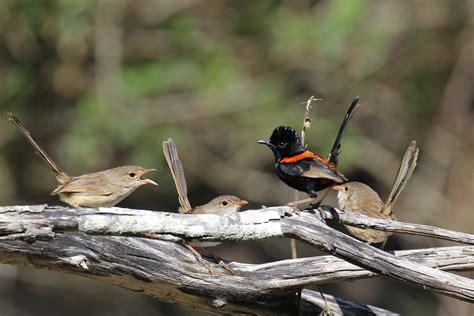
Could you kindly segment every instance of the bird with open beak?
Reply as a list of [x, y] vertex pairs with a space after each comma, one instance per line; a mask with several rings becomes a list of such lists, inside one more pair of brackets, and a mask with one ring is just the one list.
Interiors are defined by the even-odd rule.
[[35, 149], [36, 154], [51, 167], [59, 184], [57, 188], [50, 194], [54, 196], [59, 196], [60, 200], [75, 208], [84, 207], [111, 207], [123, 200], [141, 186], [147, 184], [157, 185], [157, 183], [144, 177], [145, 173], [156, 170], [133, 165], [122, 166], [98, 172], [90, 173], [74, 177], [69, 176], [58, 166], [41, 146], [36, 141], [31, 134], [13, 114], [9, 113], [9, 119], [21, 132], [27, 139]]

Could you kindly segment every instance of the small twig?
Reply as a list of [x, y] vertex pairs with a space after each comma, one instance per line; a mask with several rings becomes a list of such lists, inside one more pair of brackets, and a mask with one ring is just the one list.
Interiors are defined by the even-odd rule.
[[[303, 124], [301, 132], [301, 140], [304, 146], [306, 147], [305, 142], [305, 138], [306, 130], [310, 128], [311, 124], [311, 120], [310, 113], [312, 107], [312, 103], [316, 101], [322, 100], [323, 99], [314, 98], [316, 97], [312, 96], [305, 102], [306, 105], [304, 115]], [[297, 254], [296, 241], [295, 239], [290, 239], [290, 243], [291, 255], [292, 259], [294, 259], [298, 258]], [[294, 200], [292, 201], [297, 202], [299, 199], [299, 191], [295, 189], [294, 196]]]
[[[312, 106], [312, 103], [321, 100], [312, 96], [306, 101], [306, 106], [304, 114], [303, 124], [301, 132], [301, 140], [303, 145], [306, 147], [308, 146], [305, 143], [306, 130], [310, 128], [311, 124], [311, 119], [310, 114]], [[292, 259], [297, 259], [298, 257], [297, 253], [296, 240], [294, 239], [290, 239], [290, 246]], [[324, 301], [326, 310], [323, 312], [329, 312], [328, 303], [318, 285], [317, 288], [321, 295]], [[294, 196], [294, 202], [297, 202], [299, 199], [299, 191], [295, 189]], [[299, 299], [301, 299], [301, 290], [299, 293]]]
[[304, 118], [303, 125], [301, 133], [301, 140], [302, 142], [306, 147], [305, 142], [305, 138], [306, 130], [310, 128], [311, 124], [311, 120], [310, 113], [312, 107], [312, 103], [318, 101], [322, 100], [323, 99], [316, 98], [313, 96], [311, 96], [306, 102], [306, 109], [304, 114]]

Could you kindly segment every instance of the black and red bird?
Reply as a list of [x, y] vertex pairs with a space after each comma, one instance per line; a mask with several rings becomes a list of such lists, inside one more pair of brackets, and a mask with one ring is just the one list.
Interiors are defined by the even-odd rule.
[[287, 126], [281, 126], [276, 128], [273, 132], [269, 140], [260, 140], [258, 143], [267, 145], [272, 151], [275, 157], [275, 166], [276, 172], [280, 179], [288, 185], [296, 190], [306, 192], [311, 198], [315, 198], [318, 192], [323, 190], [334, 184], [346, 182], [347, 178], [337, 170], [338, 156], [340, 152], [340, 142], [349, 121], [358, 105], [359, 98], [355, 96], [344, 118], [335, 141], [328, 158], [324, 158], [307, 150], [301, 140], [294, 128]]

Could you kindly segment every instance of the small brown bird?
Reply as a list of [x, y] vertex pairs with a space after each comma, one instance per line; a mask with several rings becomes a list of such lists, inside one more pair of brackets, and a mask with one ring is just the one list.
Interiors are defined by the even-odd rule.
[[[163, 151], [174, 180], [176, 187], [180, 206], [178, 210], [180, 213], [189, 214], [215, 214], [219, 215], [228, 214], [239, 212], [242, 206], [248, 204], [248, 202], [232, 195], [222, 195], [215, 198], [203, 205], [192, 208], [187, 195], [187, 186], [184, 174], [184, 170], [178, 155], [176, 145], [173, 139], [169, 138], [168, 140], [163, 142]], [[212, 276], [212, 272], [209, 266], [202, 258], [201, 254], [194, 249], [193, 246], [202, 248], [221, 266], [234, 274], [233, 270], [225, 264], [223, 260], [210, 253], [205, 247], [211, 247], [219, 245], [222, 242], [208, 242], [194, 241], [196, 242], [185, 243], [185, 245], [195, 256], [198, 262], [207, 268]]]
[[51, 194], [53, 196], [58, 195], [61, 200], [74, 208], [85, 207], [110, 207], [120, 202], [142, 185], [149, 184], [157, 185], [157, 183], [144, 177], [145, 173], [156, 170], [133, 165], [123, 166], [98, 172], [86, 174], [72, 178], [62, 171], [42, 147], [40, 147], [31, 134], [13, 114], [8, 113], [10, 121], [15, 124], [35, 149], [36, 154], [51, 167], [55, 175], [59, 185]]
[[[187, 214], [216, 214], [220, 215], [236, 213], [239, 212], [243, 205], [249, 204], [248, 202], [239, 198], [235, 196], [229, 195], [222, 195], [213, 199], [207, 203], [203, 205], [195, 207], [184, 213]], [[197, 241], [189, 243], [190, 245], [198, 247], [212, 247], [221, 244], [221, 242], [203, 242]]]
[[[350, 182], [343, 184], [334, 186], [333, 189], [339, 191], [337, 196], [339, 208], [346, 210], [363, 214], [371, 217], [392, 220], [397, 220], [392, 211], [392, 208], [399, 195], [416, 167], [419, 150], [416, 146], [416, 142], [413, 140], [407, 149], [394, 181], [391, 191], [388, 198], [384, 204], [376, 192], [366, 184], [358, 182]], [[351, 234], [369, 243], [378, 243], [383, 242], [382, 249], [387, 239], [393, 233], [368, 229], [364, 229], [345, 225]]]

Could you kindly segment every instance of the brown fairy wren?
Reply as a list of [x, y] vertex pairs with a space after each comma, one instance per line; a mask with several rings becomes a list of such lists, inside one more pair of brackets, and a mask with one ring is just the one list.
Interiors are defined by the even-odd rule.
[[[331, 187], [338, 192], [338, 204], [341, 209], [359, 213], [372, 217], [390, 220], [397, 220], [392, 211], [392, 208], [399, 195], [416, 167], [419, 150], [416, 146], [416, 142], [413, 140], [407, 149], [394, 181], [391, 191], [385, 204], [381, 199], [377, 193], [370, 187], [364, 183], [356, 182], [349, 182]], [[349, 232], [355, 236], [369, 243], [385, 243], [387, 239], [392, 233], [370, 229], [364, 229], [345, 225]]]
[[[180, 206], [178, 210], [180, 213], [189, 214], [218, 214], [216, 215], [229, 214], [239, 212], [242, 206], [247, 204], [248, 202], [232, 195], [222, 195], [215, 198], [203, 205], [192, 208], [187, 196], [187, 186], [184, 174], [184, 170], [178, 155], [176, 145], [173, 139], [169, 138], [168, 140], [163, 142], [163, 151], [171, 172], [177, 191]], [[193, 241], [195, 242], [185, 243], [185, 246], [195, 255], [196, 259], [212, 273], [209, 267], [202, 258], [202, 256], [191, 246], [201, 247], [207, 251], [218, 263], [219, 265], [233, 273], [233, 270], [229, 267], [220, 259], [213, 255], [206, 249], [203, 247], [211, 247], [219, 245], [222, 242], [211, 242]]]
[[35, 149], [36, 154], [51, 167], [59, 184], [57, 188], [50, 194], [53, 196], [58, 195], [61, 200], [74, 208], [85, 207], [111, 207], [118, 203], [132, 193], [139, 187], [146, 184], [150, 184], [157, 185], [157, 183], [144, 177], [145, 173], [156, 170], [145, 168], [140, 166], [128, 165], [74, 177], [69, 176], [63, 171], [59, 167], [39, 144], [35, 140], [31, 134], [13, 114], [8, 113], [10, 121], [15, 124]]

